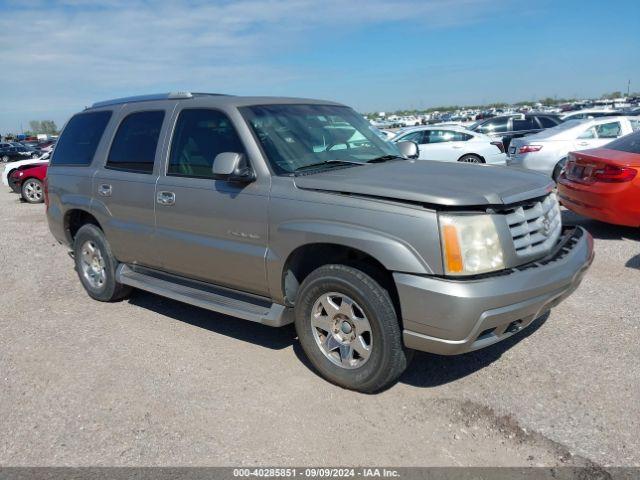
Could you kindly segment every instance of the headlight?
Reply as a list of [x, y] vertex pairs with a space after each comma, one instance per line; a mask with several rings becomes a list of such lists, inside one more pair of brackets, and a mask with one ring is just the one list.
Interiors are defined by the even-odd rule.
[[446, 275], [473, 275], [500, 270], [505, 267], [503, 251], [493, 216], [488, 214], [440, 214], [439, 218], [441, 239], [445, 271]]

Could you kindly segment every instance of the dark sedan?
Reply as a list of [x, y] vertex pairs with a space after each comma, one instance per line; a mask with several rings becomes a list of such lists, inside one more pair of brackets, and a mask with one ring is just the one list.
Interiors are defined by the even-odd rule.
[[38, 152], [34, 150], [27, 148], [23, 146], [11, 146], [7, 147], [0, 148], [0, 161], [5, 162], [13, 161], [18, 160], [22, 160], [38, 156]]

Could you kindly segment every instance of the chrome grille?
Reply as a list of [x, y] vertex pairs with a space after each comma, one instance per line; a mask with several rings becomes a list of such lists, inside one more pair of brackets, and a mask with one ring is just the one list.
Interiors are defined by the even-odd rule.
[[546, 253], [552, 249], [560, 237], [562, 226], [559, 204], [556, 196], [553, 192], [543, 199], [516, 207], [507, 211], [505, 216], [512, 236], [516, 255], [523, 257]]

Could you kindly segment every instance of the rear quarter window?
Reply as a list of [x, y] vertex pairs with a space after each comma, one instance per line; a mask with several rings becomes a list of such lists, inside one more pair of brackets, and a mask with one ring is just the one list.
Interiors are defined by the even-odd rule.
[[112, 114], [110, 110], [77, 114], [70, 119], [56, 145], [51, 163], [52, 166], [61, 165], [84, 166], [90, 165], [92, 161], [101, 138]]

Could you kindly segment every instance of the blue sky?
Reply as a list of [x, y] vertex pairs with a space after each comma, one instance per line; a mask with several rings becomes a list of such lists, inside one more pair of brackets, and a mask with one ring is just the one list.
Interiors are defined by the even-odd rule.
[[631, 80], [631, 91], [640, 91], [640, 1], [462, 0], [307, 0], [263, 1], [89, 0], [0, 0], [0, 41], [3, 63], [0, 78], [0, 132], [17, 131], [33, 119], [54, 119], [60, 126], [72, 113], [97, 100], [130, 95], [178, 90], [207, 91], [241, 94], [302, 96], [338, 100], [363, 111], [421, 108], [438, 105], [527, 100], [553, 95], [587, 97], [615, 90], [625, 91], [627, 80]]

